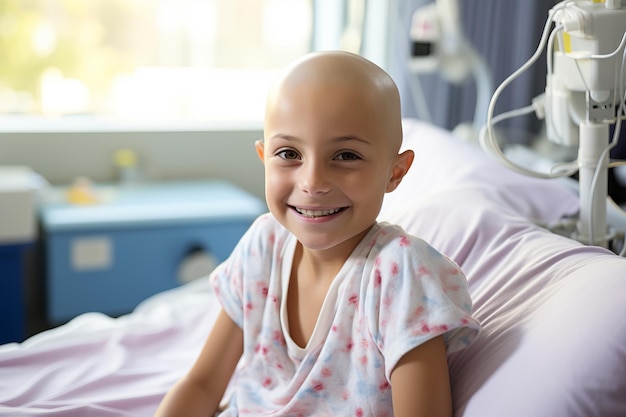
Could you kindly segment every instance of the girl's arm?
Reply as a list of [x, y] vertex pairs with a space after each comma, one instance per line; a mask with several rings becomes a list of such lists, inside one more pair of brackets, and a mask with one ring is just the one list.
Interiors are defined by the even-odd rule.
[[453, 413], [451, 391], [445, 344], [441, 335], [426, 342], [410, 351], [402, 357], [392, 372], [391, 377], [391, 383], [394, 417], [410, 416], [415, 417], [451, 417]]
[[212, 416], [216, 413], [227, 386], [243, 351], [243, 332], [222, 309], [198, 358], [189, 372], [167, 393], [156, 412], [155, 417], [182, 416], [186, 417], [201, 416]]

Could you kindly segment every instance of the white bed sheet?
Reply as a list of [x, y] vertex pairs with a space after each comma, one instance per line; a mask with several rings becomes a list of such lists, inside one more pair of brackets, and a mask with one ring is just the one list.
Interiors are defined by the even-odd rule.
[[197, 356], [218, 312], [218, 303], [211, 290], [206, 277], [178, 288], [153, 296], [138, 306], [133, 313], [119, 318], [111, 318], [99, 313], [85, 313], [64, 325], [32, 337], [21, 344], [14, 343], [0, 346], [0, 416], [61, 416], [65, 417], [108, 416], [151, 416], [166, 391], [191, 365]]

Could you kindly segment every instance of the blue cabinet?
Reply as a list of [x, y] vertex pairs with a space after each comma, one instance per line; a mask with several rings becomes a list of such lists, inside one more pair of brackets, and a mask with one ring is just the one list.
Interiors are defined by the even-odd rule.
[[99, 202], [88, 205], [69, 205], [63, 197], [67, 189], [59, 188], [52, 191], [41, 206], [40, 213], [45, 252], [46, 309], [48, 321], [53, 324], [64, 322], [82, 313], [96, 311], [115, 316], [129, 312], [144, 299], [154, 294], [180, 285], [179, 274], [181, 265], [190, 254], [202, 251], [219, 262], [225, 259], [254, 220], [267, 209], [265, 204], [258, 198], [228, 183], [216, 181], [149, 183], [130, 186], [97, 186], [95, 192]]

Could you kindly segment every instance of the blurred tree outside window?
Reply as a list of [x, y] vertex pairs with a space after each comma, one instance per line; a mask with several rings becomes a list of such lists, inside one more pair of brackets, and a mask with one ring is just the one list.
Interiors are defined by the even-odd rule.
[[310, 51], [313, 22], [312, 0], [0, 0], [0, 115], [26, 115], [49, 116], [84, 115], [137, 120], [182, 120], [233, 121], [262, 119], [265, 95], [270, 82], [279, 70], [296, 57]]

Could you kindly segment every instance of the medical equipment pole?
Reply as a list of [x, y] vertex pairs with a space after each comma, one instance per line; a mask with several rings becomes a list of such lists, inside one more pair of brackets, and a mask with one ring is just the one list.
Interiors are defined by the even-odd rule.
[[578, 130], [578, 156], [580, 209], [575, 238], [583, 243], [608, 247], [614, 235], [607, 222], [609, 152], [616, 142], [616, 138], [610, 140], [609, 126], [613, 124], [618, 128], [622, 113], [624, 74], [624, 48], [626, 40], [626, 8], [618, 1], [597, 1], [575, 0], [562, 2], [555, 7], [554, 21], [560, 37], [559, 47], [554, 50], [554, 71], [548, 74], [547, 94], [550, 98], [546, 114], [548, 126], [548, 138], [558, 143], [568, 144], [575, 141], [573, 134]]
[[608, 146], [609, 126], [605, 123], [599, 123], [587, 120], [580, 123], [579, 128], [579, 153], [578, 157], [579, 173], [579, 189], [580, 211], [577, 229], [577, 239], [583, 243], [607, 247], [611, 236], [607, 232], [607, 225], [606, 214], [607, 206], [606, 197], [608, 193], [608, 152], [604, 152]]
[[[540, 178], [553, 178], [573, 175], [578, 171], [579, 213], [575, 229], [567, 218], [565, 234], [585, 244], [609, 247], [619, 232], [625, 233], [626, 213], [608, 198], [608, 170], [611, 164], [609, 151], [618, 144], [621, 123], [625, 119], [626, 81], [626, 0], [563, 0], [550, 10], [537, 50], [525, 64], [503, 81], [493, 94], [487, 113], [487, 122], [480, 136], [481, 146], [506, 166], [518, 172]], [[570, 163], [553, 165], [548, 172], [538, 172], [519, 165], [510, 160], [500, 148], [494, 133], [494, 123], [525, 112], [525, 108], [506, 112], [494, 117], [495, 102], [504, 88], [535, 62], [546, 45], [548, 49], [546, 88], [545, 93], [535, 99], [530, 109], [546, 121], [546, 135], [549, 140], [563, 146], [578, 146], [578, 157], [573, 170]], [[626, 255], [626, 248], [622, 248], [619, 253]], [[610, 125], [614, 125], [614, 132], [610, 134]]]

